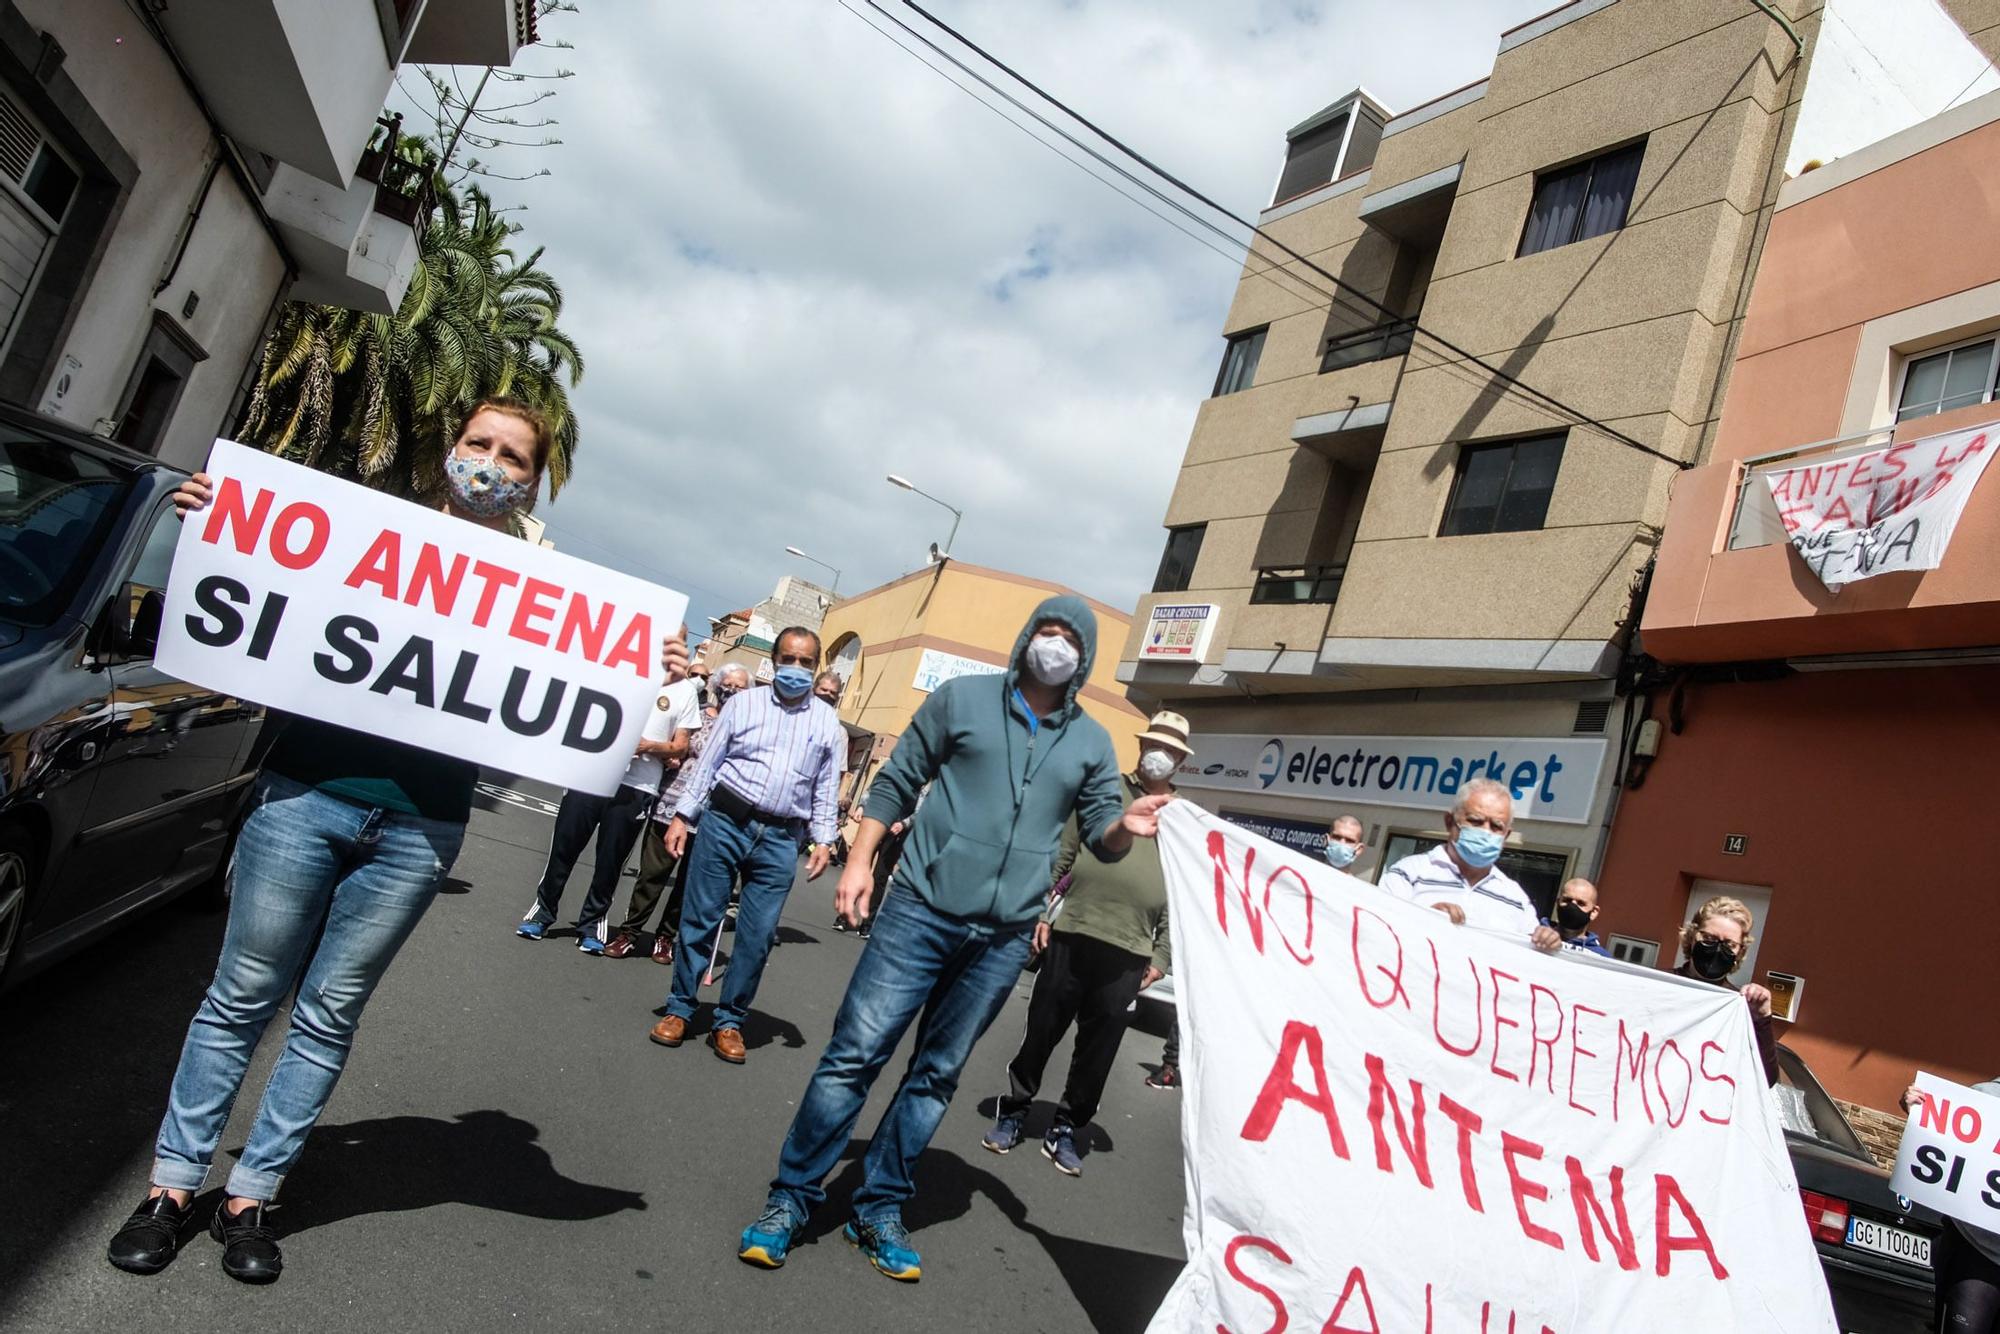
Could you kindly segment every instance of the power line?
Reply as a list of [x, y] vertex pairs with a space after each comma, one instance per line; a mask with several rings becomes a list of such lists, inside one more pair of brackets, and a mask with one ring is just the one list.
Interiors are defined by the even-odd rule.
[[[1120, 153], [1203, 204], [1258, 236], [1389, 320], [1402, 320], [1402, 316], [1236, 213], [1152, 161], [915, 2], [904, 0], [905, 4], [994, 67], [1090, 131]], [[1532, 398], [1625, 446], [1685, 469], [1692, 464], [1647, 445], [1525, 382], [1413, 320], [1413, 331]], [[874, 0], [863, 1], [950, 59], [954, 58], [885, 10]], [[995, 91], [1015, 100], [996, 86]]]

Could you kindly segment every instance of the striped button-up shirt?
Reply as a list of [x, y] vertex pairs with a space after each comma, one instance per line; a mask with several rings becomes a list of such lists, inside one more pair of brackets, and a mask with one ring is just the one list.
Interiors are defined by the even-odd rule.
[[689, 823], [697, 823], [717, 783], [769, 816], [807, 821], [815, 842], [832, 844], [837, 835], [838, 786], [845, 766], [847, 739], [835, 709], [808, 693], [801, 702], [787, 707], [768, 686], [738, 692], [708, 726], [702, 753], [674, 811]]
[[1443, 903], [1455, 904], [1464, 910], [1467, 924], [1508, 934], [1531, 935], [1539, 924], [1538, 914], [1524, 889], [1495, 865], [1478, 882], [1468, 882], [1441, 844], [1426, 852], [1402, 858], [1381, 875], [1378, 886], [1405, 900], [1428, 907]]

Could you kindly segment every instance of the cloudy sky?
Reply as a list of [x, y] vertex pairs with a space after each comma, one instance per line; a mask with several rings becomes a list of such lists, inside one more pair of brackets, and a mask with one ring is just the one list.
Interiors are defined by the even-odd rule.
[[[840, 590], [855, 593], [918, 567], [952, 523], [948, 512], [883, 480], [893, 471], [966, 512], [955, 555], [1061, 583], [1125, 608], [1149, 587], [1162, 547], [1161, 520], [1197, 405], [1211, 386], [1237, 267], [1092, 180], [898, 49], [837, 0], [710, 4], [583, 0], [544, 28], [576, 49], [527, 53], [520, 69], [574, 68], [550, 106], [563, 146], [497, 160], [518, 171], [548, 165], [551, 177], [488, 186], [517, 215], [569, 297], [563, 322], [589, 359], [575, 399], [583, 428], [574, 483], [542, 510], [561, 548], [688, 591], [694, 622], [764, 598], [783, 573], [831, 577], [783, 553], [792, 544], [841, 569]], [[1154, 159], [1246, 216], [1270, 201], [1288, 127], [1360, 84], [1393, 109], [1407, 108], [1486, 74], [1502, 29], [1546, 9], [1551, 0], [1330, 0], [1320, 4], [1219, 0], [935, 0], [928, 8]], [[933, 32], [913, 10], [882, 0], [910, 24]]]

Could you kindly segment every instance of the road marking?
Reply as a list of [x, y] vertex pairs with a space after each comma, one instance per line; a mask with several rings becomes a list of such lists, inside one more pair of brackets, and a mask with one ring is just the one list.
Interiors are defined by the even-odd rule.
[[558, 812], [558, 806], [542, 798], [503, 787], [482, 780], [475, 783], [476, 792], [493, 800], [553, 818]]

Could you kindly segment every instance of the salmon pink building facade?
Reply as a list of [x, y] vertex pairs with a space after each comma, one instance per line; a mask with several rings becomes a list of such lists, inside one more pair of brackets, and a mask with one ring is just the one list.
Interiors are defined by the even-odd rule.
[[[2000, 752], [2000, 469], [1984, 469], [2000, 440], [2000, 94], [1987, 94], [1796, 177], [1783, 187], [1757, 272], [1715, 444], [1706, 461], [1676, 478], [1640, 628], [1645, 663], [1621, 761], [1623, 783], [1601, 882], [1612, 930], [1659, 942], [1659, 965], [1670, 966], [1690, 906], [1716, 892], [1740, 896], [1757, 912], [1756, 955], [1736, 981], [1779, 979], [1796, 1004], [1780, 1035], [1839, 1097], [1888, 1109], [1917, 1068], [1967, 1082], [2000, 1071], [2000, 1006], [1965, 1000], [1987, 992], [1999, 880], [1988, 848], [2000, 809], [1991, 767]], [[1934, 568], [1918, 568], [1911, 551], [1948, 535]]]

